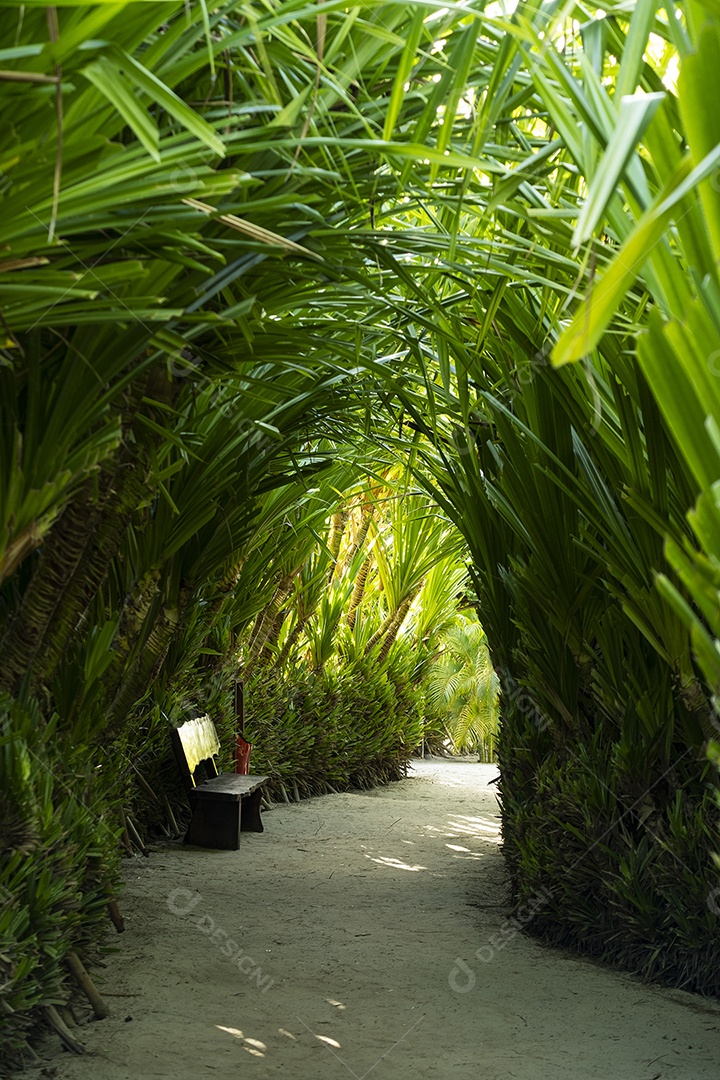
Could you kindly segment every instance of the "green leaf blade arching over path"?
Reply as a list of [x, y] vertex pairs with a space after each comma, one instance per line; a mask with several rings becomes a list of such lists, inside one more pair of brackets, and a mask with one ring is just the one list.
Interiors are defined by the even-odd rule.
[[[685, 59], [679, 79], [679, 95], [682, 114], [693, 159], [697, 165], [720, 144], [720, 111], [708, 107], [708, 100], [717, 100], [720, 93], [720, 36], [717, 23], [712, 23], [703, 27], [697, 49]], [[720, 262], [720, 184], [717, 170], [700, 184], [699, 191], [717, 266]]]
[[662, 93], [650, 95], [640, 95], [622, 98], [616, 127], [608, 143], [605, 153], [593, 178], [587, 199], [584, 204], [573, 235], [573, 245], [577, 248], [590, 239], [599, 222], [606, 217], [609, 203], [642, 136], [664, 98]]
[[629, 239], [606, 271], [592, 287], [589, 294], [581, 303], [569, 326], [562, 334], [553, 352], [553, 362], [558, 365], [580, 360], [597, 346], [622, 300], [659, 243], [679, 204], [701, 184], [716, 173], [720, 165], [720, 145], [718, 145], [693, 169], [687, 155], [683, 160], [675, 175], [634, 229]]
[[130, 91], [122, 75], [119, 67], [106, 57], [102, 57], [82, 69], [82, 73], [97, 89], [101, 91], [120, 113], [148, 152], [156, 161], [160, 162], [158, 129], [147, 111]]
[[[42, 1002], [67, 1000], [65, 956], [96, 956], [124, 851], [147, 838], [178, 837], [189, 810], [171, 758], [169, 732], [191, 709], [211, 714], [229, 751], [234, 746], [236, 683], [245, 680], [254, 759], [274, 800], [361, 789], [401, 778], [414, 751], [471, 747], [499, 764], [504, 858], [517, 904], [548, 897], [526, 930], [659, 982], [720, 996], [716, 852], [718, 814], [708, 742], [717, 731], [720, 441], [719, 123], [716, 3], [579, 5], [467, 3], [311, 0], [38, 4], [0, 1], [0, 891], [0, 1022], [17, 1065]], [[629, 1071], [654, 1058], [622, 1052]], [[457, 1067], [471, 1078], [476, 1055]]]

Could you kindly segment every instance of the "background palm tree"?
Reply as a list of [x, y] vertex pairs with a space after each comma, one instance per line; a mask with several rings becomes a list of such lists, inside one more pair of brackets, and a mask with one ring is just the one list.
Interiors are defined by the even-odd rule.
[[452, 750], [457, 753], [478, 753], [480, 760], [490, 762], [494, 760], [499, 716], [499, 681], [492, 666], [482, 626], [476, 621], [460, 616], [456, 625], [449, 630], [442, 640], [442, 650], [431, 665], [427, 693], [429, 707], [442, 721]]

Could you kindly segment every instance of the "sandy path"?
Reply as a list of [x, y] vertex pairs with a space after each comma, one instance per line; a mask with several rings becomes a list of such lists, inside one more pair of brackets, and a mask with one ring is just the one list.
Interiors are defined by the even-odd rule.
[[[504, 870], [498, 847], [498, 810], [493, 787], [494, 767], [442, 761], [417, 762], [410, 779], [373, 792], [322, 797], [267, 813], [265, 834], [244, 834], [240, 852], [204, 851], [173, 845], [129, 864], [122, 906], [128, 931], [116, 939], [120, 952], [96, 978], [113, 1009], [112, 1018], [79, 1029], [91, 1056], [77, 1058], [63, 1052], [51, 1062], [64, 1080], [149, 1080], [198, 1077], [309, 1080], [443, 1078], [465, 1080], [716, 1080], [720, 1074], [720, 1006], [687, 994], [646, 987], [629, 978], [544, 948], [523, 934], [507, 932]], [[488, 944], [499, 933], [502, 949]]]

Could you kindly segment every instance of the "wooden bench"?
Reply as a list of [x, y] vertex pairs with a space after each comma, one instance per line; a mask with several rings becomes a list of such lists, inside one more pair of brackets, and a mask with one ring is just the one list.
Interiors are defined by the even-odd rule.
[[188, 795], [192, 812], [192, 818], [183, 842], [204, 847], [232, 850], [238, 850], [241, 831], [263, 832], [260, 810], [261, 788], [269, 777], [228, 773], [219, 774], [215, 759], [221, 747], [214, 724], [208, 715], [187, 721], [171, 732], [174, 751]]

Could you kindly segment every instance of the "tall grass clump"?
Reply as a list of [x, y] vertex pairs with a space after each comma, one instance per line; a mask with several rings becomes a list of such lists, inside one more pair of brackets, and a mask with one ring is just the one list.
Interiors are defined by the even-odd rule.
[[[0, 699], [0, 1018], [4, 1067], [33, 1060], [23, 1056], [27, 1038], [49, 1008], [66, 1003], [71, 989], [71, 977], [64, 961], [71, 951], [88, 965], [99, 960], [105, 927], [109, 924], [107, 906], [116, 896], [118, 877], [119, 806], [122, 800], [112, 765], [103, 755], [92, 755], [86, 745], [74, 745], [62, 738], [57, 716], [46, 721], [32, 703], [23, 704], [2, 695]], [[102, 784], [98, 782], [98, 772], [103, 772]]]

